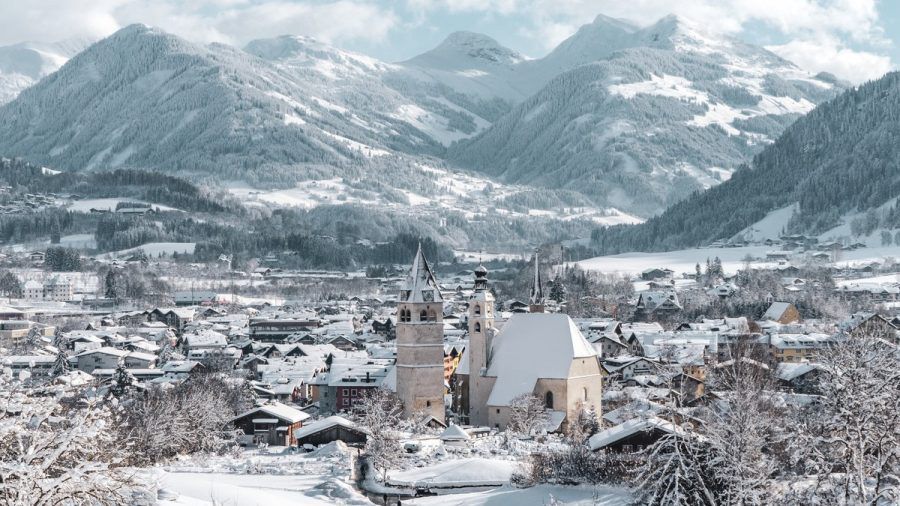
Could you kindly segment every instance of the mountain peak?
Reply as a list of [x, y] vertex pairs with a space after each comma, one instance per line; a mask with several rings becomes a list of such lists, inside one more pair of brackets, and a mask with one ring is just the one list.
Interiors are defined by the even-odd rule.
[[517, 52], [502, 45], [491, 37], [480, 33], [465, 31], [458, 31], [450, 34], [434, 49], [408, 60], [412, 64], [431, 67], [460, 68], [469, 68], [473, 66], [512, 65], [525, 60], [523, 56]]

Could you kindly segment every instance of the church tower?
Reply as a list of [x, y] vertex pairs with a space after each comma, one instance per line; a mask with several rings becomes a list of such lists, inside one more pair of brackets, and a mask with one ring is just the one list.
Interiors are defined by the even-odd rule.
[[441, 421], [445, 421], [443, 361], [444, 357], [443, 334], [443, 300], [435, 278], [419, 245], [409, 273], [402, 285], [398, 300], [396, 338], [397, 353], [396, 370], [397, 394], [403, 404], [403, 415], [408, 417], [421, 412], [431, 415]]
[[468, 301], [468, 330], [469, 342], [466, 352], [469, 363], [469, 423], [476, 425], [485, 425], [489, 422], [486, 403], [494, 381], [484, 377], [490, 362], [490, 355], [494, 331], [494, 297], [487, 288], [487, 269], [481, 264], [475, 269], [475, 277], [474, 290]]
[[529, 313], [544, 313], [544, 298], [540, 269], [538, 251], [536, 250], [534, 254], [534, 273], [529, 301]]

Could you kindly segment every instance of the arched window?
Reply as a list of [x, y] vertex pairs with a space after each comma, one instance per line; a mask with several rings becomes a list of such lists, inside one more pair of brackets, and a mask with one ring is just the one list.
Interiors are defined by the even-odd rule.
[[403, 322], [410, 322], [411, 320], [411, 314], [409, 310], [404, 308], [401, 312], [400, 321]]
[[481, 313], [481, 309], [480, 305], [476, 304], [474, 307], [474, 314], [476, 315], [480, 315]]
[[481, 332], [481, 326], [479, 322], [476, 322], [474, 326], [474, 331], [477, 332]]
[[545, 407], [548, 409], [553, 409], [553, 394], [551, 391], [547, 391], [545, 397]]
[[426, 321], [427, 319], [427, 314], [425, 310], [423, 309], [420, 313], [419, 317], [419, 321]]

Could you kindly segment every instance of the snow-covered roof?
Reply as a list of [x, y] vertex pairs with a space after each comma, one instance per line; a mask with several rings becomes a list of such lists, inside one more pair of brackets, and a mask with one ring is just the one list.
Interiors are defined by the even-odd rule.
[[232, 421], [256, 413], [262, 413], [270, 415], [293, 424], [310, 418], [310, 415], [302, 411], [278, 402], [271, 402], [271, 403], [252, 409], [232, 418]]
[[341, 416], [335, 415], [318, 420], [302, 427], [294, 432], [293, 434], [296, 439], [300, 439], [327, 429], [338, 426], [361, 432], [365, 432], [364, 430], [351, 421]]
[[405, 280], [401, 285], [401, 293], [400, 300], [406, 302], [418, 303], [425, 302], [437, 302], [443, 300], [437, 281], [422, 251], [420, 244], [410, 270]]
[[493, 406], [506, 406], [516, 396], [533, 391], [536, 381], [540, 378], [550, 378], [563, 379], [568, 378], [572, 362], [575, 358], [589, 358], [596, 361], [596, 353], [568, 315], [540, 313], [528, 314], [514, 314], [495, 338], [491, 353], [492, 359], [486, 375], [497, 377], [487, 404]]
[[789, 308], [791, 304], [787, 302], [773, 302], [764, 314], [762, 319], [772, 320], [776, 320], [780, 319], [785, 312]]
[[588, 444], [591, 450], [595, 451], [601, 449], [640, 432], [649, 431], [656, 429], [669, 433], [674, 433], [681, 430], [670, 422], [657, 417], [653, 416], [646, 418], [636, 418], [602, 431], [590, 437]]
[[805, 362], [801, 363], [780, 363], [777, 368], [776, 373], [779, 379], [786, 381], [791, 381], [803, 375], [815, 370], [819, 370], [822, 368], [817, 364]]
[[110, 355], [120, 357], [125, 357], [129, 353], [115, 348], [109, 347], [100, 347], [102, 348], [93, 349], [84, 351], [75, 356], [80, 357], [97, 353]]
[[469, 438], [468, 434], [459, 426], [451, 423], [440, 435], [440, 439], [446, 441], [453, 441], [468, 440]]

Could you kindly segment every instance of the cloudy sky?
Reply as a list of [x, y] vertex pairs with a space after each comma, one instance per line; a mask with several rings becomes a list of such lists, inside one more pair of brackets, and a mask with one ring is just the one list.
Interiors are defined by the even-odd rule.
[[735, 35], [749, 42], [762, 45], [812, 71], [828, 71], [856, 83], [882, 75], [900, 62], [900, 48], [895, 41], [900, 35], [900, 2], [891, 0], [612, 0], [30, 0], [26, 1], [3, 1], [0, 7], [0, 46], [29, 40], [54, 41], [78, 36], [101, 37], [129, 24], [141, 21], [199, 42], [223, 42], [240, 46], [253, 39], [288, 34], [310, 35], [342, 47], [369, 54], [388, 61], [403, 60], [433, 47], [452, 31], [467, 30], [485, 33], [528, 56], [539, 57], [600, 13], [646, 25], [669, 13], [683, 15], [714, 31]]

